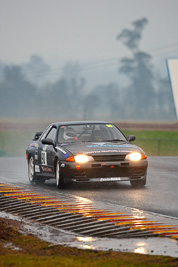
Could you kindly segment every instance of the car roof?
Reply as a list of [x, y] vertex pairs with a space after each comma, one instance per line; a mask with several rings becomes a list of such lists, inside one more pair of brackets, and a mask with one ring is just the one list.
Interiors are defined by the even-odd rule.
[[53, 125], [60, 126], [60, 125], [64, 126], [63, 125], [67, 126], [68, 125], [75, 125], [90, 124], [103, 124], [110, 123], [112, 122], [102, 121], [69, 121], [65, 122], [56, 122], [51, 124]]

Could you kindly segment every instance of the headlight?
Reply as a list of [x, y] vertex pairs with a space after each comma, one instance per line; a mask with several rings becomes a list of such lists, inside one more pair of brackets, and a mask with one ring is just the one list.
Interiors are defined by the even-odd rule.
[[146, 159], [148, 157], [146, 155], [138, 152], [134, 152], [132, 153], [131, 153], [127, 155], [126, 155], [125, 159], [128, 160], [134, 161], [138, 161], [142, 159]]
[[78, 155], [74, 156], [75, 162], [78, 163], [85, 163], [89, 161], [93, 161], [94, 160], [92, 156], [89, 156], [81, 154], [82, 155]]

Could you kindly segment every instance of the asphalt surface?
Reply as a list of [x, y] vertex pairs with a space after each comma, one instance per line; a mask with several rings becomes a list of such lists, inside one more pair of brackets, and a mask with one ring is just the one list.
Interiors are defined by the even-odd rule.
[[[69, 195], [76, 196], [76, 198], [85, 198], [90, 199], [90, 201], [96, 202], [108, 205], [121, 206], [129, 207], [173, 217], [178, 218], [178, 195], [177, 191], [178, 185], [178, 157], [149, 157], [149, 164], [147, 182], [145, 188], [139, 189], [132, 189], [129, 182], [123, 182], [111, 184], [73, 184], [64, 190], [64, 194]], [[21, 184], [32, 187], [29, 183], [27, 175], [27, 164], [25, 158], [0, 158], [0, 183], [6, 183]], [[40, 189], [49, 191], [49, 195], [56, 195], [59, 189], [56, 188], [55, 184], [55, 180], [50, 180]]]

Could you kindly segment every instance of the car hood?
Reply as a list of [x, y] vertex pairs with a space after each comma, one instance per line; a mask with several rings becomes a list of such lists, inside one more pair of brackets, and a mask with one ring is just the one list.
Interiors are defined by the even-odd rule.
[[118, 142], [83, 142], [75, 143], [63, 144], [58, 147], [62, 148], [65, 152], [70, 152], [74, 155], [79, 154], [96, 155], [96, 154], [100, 155], [105, 154], [112, 154], [110, 153], [119, 154], [124, 153], [126, 154], [135, 151], [139, 152], [143, 152], [143, 150], [137, 146], [129, 143], [127, 142], [120, 141]]

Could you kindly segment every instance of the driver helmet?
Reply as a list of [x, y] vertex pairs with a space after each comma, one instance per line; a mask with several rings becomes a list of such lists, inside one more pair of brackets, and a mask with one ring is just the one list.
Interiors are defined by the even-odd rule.
[[74, 128], [70, 127], [66, 127], [64, 130], [64, 132], [63, 136], [65, 140], [70, 140], [68, 139], [76, 138], [76, 132]]

